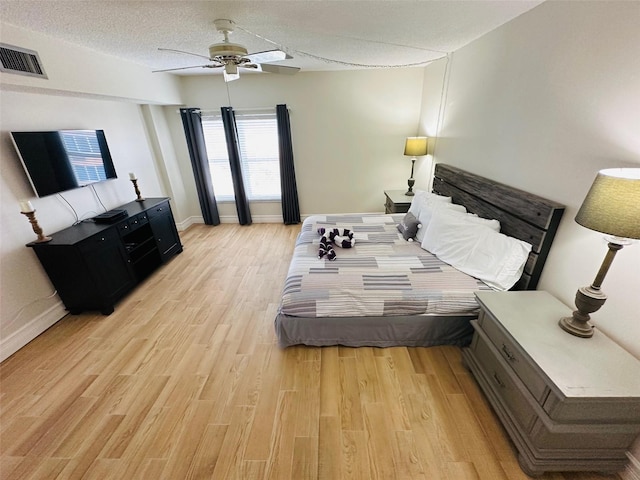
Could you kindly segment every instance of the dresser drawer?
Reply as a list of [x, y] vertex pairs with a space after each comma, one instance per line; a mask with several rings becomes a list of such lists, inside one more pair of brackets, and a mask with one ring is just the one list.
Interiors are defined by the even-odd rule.
[[506, 409], [526, 432], [531, 428], [536, 418], [535, 412], [529, 404], [526, 397], [517, 384], [513, 373], [503, 360], [501, 356], [481, 330], [477, 327], [471, 347], [474, 357], [482, 370], [494, 393], [499, 397]]
[[637, 435], [637, 425], [611, 424], [594, 425], [574, 424], [563, 424], [549, 420], [545, 423], [542, 419], [537, 419], [530, 432], [530, 438], [534, 446], [543, 449], [567, 448], [569, 444], [571, 449], [606, 449], [611, 454], [617, 457], [623, 457], [628, 446], [632, 444]]
[[521, 349], [513, 340], [499, 325], [491, 315], [483, 310], [479, 314], [478, 322], [484, 332], [494, 346], [502, 357], [509, 365], [541, 406], [543, 404], [548, 394], [549, 390], [544, 380], [531, 364], [527, 360], [521, 351]]
[[148, 223], [148, 216], [146, 212], [144, 212], [130, 217], [126, 220], [119, 223], [117, 227], [121, 235], [126, 235], [140, 227]]

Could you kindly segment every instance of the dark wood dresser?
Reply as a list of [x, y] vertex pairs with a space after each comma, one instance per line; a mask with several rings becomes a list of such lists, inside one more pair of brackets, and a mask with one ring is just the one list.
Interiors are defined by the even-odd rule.
[[93, 221], [85, 221], [51, 235], [52, 240], [45, 243], [32, 243], [28, 244], [35, 252], [66, 307], [72, 313], [78, 313], [84, 310], [97, 310], [105, 314], [113, 313], [115, 303], [156, 269], [182, 250], [181, 244], [168, 198], [150, 198], [140, 202], [136, 201], [114, 208], [125, 211], [124, 215], [111, 223], [97, 223]]

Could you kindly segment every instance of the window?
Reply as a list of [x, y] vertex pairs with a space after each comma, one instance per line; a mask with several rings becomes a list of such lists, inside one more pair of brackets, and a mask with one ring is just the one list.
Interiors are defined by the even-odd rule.
[[[246, 194], [249, 201], [262, 200], [270, 200], [279, 201], [281, 197], [277, 121], [275, 113], [252, 113], [236, 114], [236, 123], [238, 132], [242, 171]], [[201, 117], [212, 180], [216, 199], [220, 201], [228, 201], [235, 199], [229, 163], [223, 123], [220, 115], [207, 114], [203, 112]]]

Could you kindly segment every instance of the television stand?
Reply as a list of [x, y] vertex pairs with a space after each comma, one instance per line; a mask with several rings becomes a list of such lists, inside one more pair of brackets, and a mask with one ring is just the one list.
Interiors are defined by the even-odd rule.
[[125, 212], [109, 223], [82, 222], [51, 235], [52, 241], [45, 243], [30, 242], [27, 246], [33, 249], [69, 312], [75, 315], [85, 310], [96, 310], [105, 315], [111, 314], [117, 302], [158, 268], [183, 250], [169, 203], [169, 198], [150, 198], [141, 202], [135, 201], [113, 209]]

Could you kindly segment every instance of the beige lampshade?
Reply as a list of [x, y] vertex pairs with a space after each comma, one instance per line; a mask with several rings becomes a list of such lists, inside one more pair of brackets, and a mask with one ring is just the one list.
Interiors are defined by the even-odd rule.
[[640, 239], [640, 168], [613, 168], [599, 171], [584, 201], [575, 218], [577, 223], [587, 228], [600, 232], [618, 237], [634, 239]]
[[428, 137], [406, 137], [404, 155], [413, 157], [418, 156], [423, 156], [427, 154], [427, 145]]

